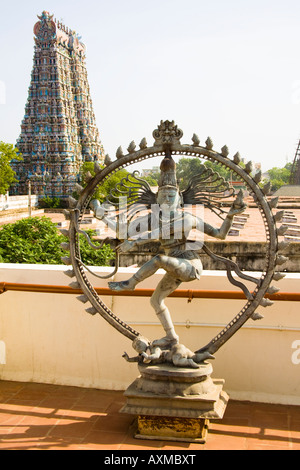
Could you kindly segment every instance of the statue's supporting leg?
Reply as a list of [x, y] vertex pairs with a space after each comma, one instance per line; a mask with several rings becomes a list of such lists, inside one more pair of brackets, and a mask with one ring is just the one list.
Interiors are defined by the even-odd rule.
[[160, 340], [157, 340], [153, 342], [154, 345], [162, 347], [170, 346], [179, 342], [179, 338], [176, 333], [171, 317], [170, 313], [167, 307], [164, 302], [165, 298], [173, 292], [181, 283], [181, 281], [174, 278], [174, 277], [167, 273], [160, 282], [154, 292], [150, 300], [151, 304], [155, 311], [157, 316], [165, 331], [166, 336]]

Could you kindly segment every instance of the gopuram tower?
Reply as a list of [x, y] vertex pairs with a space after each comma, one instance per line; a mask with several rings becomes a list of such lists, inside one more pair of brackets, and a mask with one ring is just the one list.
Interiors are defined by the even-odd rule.
[[14, 190], [14, 194], [26, 194], [29, 180], [33, 194], [44, 196], [64, 198], [73, 193], [74, 186], [78, 179], [80, 168], [83, 163], [89, 161], [97, 161], [102, 164], [104, 157], [104, 150], [99, 139], [99, 133], [96, 125], [88, 81], [85, 61], [86, 53], [85, 46], [80, 41], [76, 33], [54, 19], [48, 12], [44, 11], [34, 27], [35, 41], [33, 67], [27, 103], [25, 109], [25, 115], [21, 125], [21, 134], [16, 144], [23, 157], [23, 161], [13, 163], [19, 181]]

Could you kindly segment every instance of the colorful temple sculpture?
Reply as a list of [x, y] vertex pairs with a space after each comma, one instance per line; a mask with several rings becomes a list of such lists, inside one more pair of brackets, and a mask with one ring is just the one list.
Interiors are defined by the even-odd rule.
[[16, 144], [23, 157], [23, 161], [14, 163], [13, 167], [19, 181], [13, 190], [15, 194], [26, 194], [28, 190], [28, 184], [30, 180], [32, 193], [42, 196], [65, 198], [74, 192], [74, 186], [78, 180], [81, 166], [84, 162], [97, 161], [101, 164], [104, 160], [104, 150], [99, 138], [99, 134], [96, 124], [88, 81], [85, 59], [86, 53], [85, 47], [76, 33], [54, 19], [52, 15], [44, 11], [34, 27], [35, 41], [34, 59], [27, 103], [25, 109], [25, 115], [21, 125], [21, 134]]

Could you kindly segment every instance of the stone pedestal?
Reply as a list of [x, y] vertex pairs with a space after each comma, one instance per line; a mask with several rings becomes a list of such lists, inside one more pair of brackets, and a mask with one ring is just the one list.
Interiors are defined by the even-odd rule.
[[211, 364], [203, 362], [198, 369], [180, 368], [165, 364], [151, 365], [139, 365], [140, 376], [131, 384], [124, 394], [127, 401], [121, 412], [136, 415], [136, 438], [144, 439], [171, 440], [189, 442], [205, 442], [210, 419], [222, 419], [228, 402], [228, 395], [223, 390], [224, 380], [212, 380], [211, 375], [213, 370]]

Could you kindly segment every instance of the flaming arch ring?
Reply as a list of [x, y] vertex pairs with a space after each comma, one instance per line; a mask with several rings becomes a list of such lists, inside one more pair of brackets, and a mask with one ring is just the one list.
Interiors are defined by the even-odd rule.
[[[205, 146], [200, 146], [200, 141], [195, 133], [190, 144], [181, 144], [182, 131], [179, 135], [168, 143], [172, 155], [199, 158], [219, 164], [227, 168], [242, 181], [253, 198], [261, 215], [265, 229], [266, 239], [266, 247], [265, 266], [257, 285], [252, 294], [253, 298], [247, 301], [239, 313], [206, 345], [201, 347], [199, 351], [206, 350], [213, 354], [239, 330], [254, 314], [259, 306], [267, 307], [273, 304], [265, 295], [278, 292], [278, 288], [271, 285], [272, 281], [278, 281], [285, 277], [280, 271], [280, 267], [289, 260], [281, 253], [289, 243], [283, 241], [279, 242], [279, 237], [284, 235], [286, 227], [278, 225], [283, 217], [283, 211], [275, 211], [278, 203], [278, 198], [268, 199], [267, 195], [270, 190], [270, 184], [261, 186], [261, 171], [254, 174], [251, 162], [241, 166], [241, 159], [238, 153], [230, 158], [227, 146], [222, 147], [221, 152], [214, 151], [212, 141], [209, 137]], [[65, 264], [73, 267], [65, 273], [75, 280], [69, 285], [75, 289], [80, 288], [84, 294], [77, 298], [84, 303], [89, 303], [90, 307], [86, 311], [94, 316], [97, 312], [119, 332], [132, 341], [141, 334], [127, 324], [111, 311], [101, 299], [88, 279], [86, 269], [81, 260], [79, 237], [79, 229], [84, 213], [88, 209], [93, 195], [98, 185], [103, 184], [113, 174], [121, 169], [149, 158], [165, 156], [165, 143], [160, 139], [156, 139], [153, 146], [147, 147], [146, 139], [142, 139], [138, 150], [132, 141], [126, 155], [119, 146], [114, 162], [106, 155], [104, 169], [95, 162], [95, 176], [93, 177], [88, 173], [86, 178], [87, 182], [85, 188], [77, 185], [77, 189], [80, 194], [78, 200], [69, 197], [69, 210], [65, 211], [65, 216], [70, 222], [68, 230], [60, 230], [68, 239], [68, 243], [63, 243], [63, 248], [70, 253], [62, 259]]]

